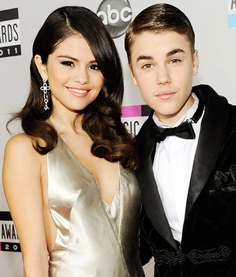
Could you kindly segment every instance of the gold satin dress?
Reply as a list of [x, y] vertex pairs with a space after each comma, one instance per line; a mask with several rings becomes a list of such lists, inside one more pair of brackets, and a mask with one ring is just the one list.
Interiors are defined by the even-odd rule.
[[48, 194], [49, 204], [53, 219], [57, 228], [57, 234], [54, 248], [49, 254], [49, 277], [143, 277], [144, 275], [139, 259], [138, 249], [139, 235], [140, 191], [135, 176], [119, 166], [120, 170], [120, 177], [119, 188], [110, 206], [101, 200], [96, 181], [93, 177], [82, 165], [59, 136], [57, 145], [52, 151], [47, 154], [48, 172]]

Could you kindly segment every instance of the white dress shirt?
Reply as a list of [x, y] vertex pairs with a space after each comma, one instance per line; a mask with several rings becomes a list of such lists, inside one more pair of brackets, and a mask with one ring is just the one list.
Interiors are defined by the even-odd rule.
[[[197, 123], [193, 123], [193, 127], [196, 137], [195, 139], [185, 139], [174, 136], [169, 136], [163, 141], [157, 144], [153, 164], [153, 170], [158, 189], [162, 202], [173, 236], [175, 240], [181, 242], [183, 225], [185, 214], [186, 203], [189, 186], [193, 163], [199, 136], [201, 123], [203, 114]], [[176, 127], [184, 121], [191, 118], [197, 109], [199, 100], [195, 94], [192, 94], [195, 100], [192, 106], [173, 127]], [[159, 121], [154, 113], [153, 119], [156, 124], [161, 127], [166, 128], [171, 127], [165, 125]]]

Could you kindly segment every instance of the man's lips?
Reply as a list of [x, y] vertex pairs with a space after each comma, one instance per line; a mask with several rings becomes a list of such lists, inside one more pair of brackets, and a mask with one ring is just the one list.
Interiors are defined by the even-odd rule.
[[67, 88], [70, 92], [71, 93], [76, 96], [82, 97], [86, 96], [89, 92], [90, 90], [85, 88], [81, 88], [67, 87]]
[[158, 97], [160, 99], [165, 100], [169, 99], [174, 95], [175, 95], [176, 92], [168, 91], [166, 92], [161, 92], [157, 94], [156, 93], [156, 97]]

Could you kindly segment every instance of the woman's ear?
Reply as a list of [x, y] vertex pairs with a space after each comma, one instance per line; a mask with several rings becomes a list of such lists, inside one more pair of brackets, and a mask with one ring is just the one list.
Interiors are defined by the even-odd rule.
[[46, 68], [46, 66], [47, 65], [43, 64], [42, 59], [40, 55], [35, 55], [34, 57], [34, 61], [38, 70], [40, 74], [42, 79], [46, 81], [48, 80]]

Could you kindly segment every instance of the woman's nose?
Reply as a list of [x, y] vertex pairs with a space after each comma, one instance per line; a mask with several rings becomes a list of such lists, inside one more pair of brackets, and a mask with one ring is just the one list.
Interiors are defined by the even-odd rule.
[[89, 78], [88, 73], [86, 68], [78, 68], [76, 71], [76, 73], [73, 79], [76, 83], [77, 82], [81, 84], [85, 84], [88, 83]]

